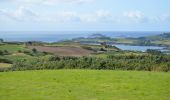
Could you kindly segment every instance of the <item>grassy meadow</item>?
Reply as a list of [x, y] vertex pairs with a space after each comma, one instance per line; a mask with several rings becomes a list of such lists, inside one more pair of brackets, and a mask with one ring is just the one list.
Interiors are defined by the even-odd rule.
[[170, 97], [170, 73], [156, 72], [149, 72], [127, 71], [121, 71], [87, 70], [43, 70], [41, 71], [26, 71], [6, 72], [0, 73], [0, 99], [3, 100], [60, 100], [168, 100]]

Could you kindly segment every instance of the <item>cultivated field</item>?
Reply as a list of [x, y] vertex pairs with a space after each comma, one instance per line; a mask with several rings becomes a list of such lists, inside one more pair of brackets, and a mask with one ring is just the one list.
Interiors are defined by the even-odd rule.
[[88, 56], [92, 54], [90, 53], [94, 53], [92, 51], [88, 50], [78, 47], [68, 47], [70, 46], [64, 47], [56, 47], [50, 46], [52, 47], [48, 46], [28, 46], [29, 49], [31, 49], [35, 48], [39, 51], [43, 52], [47, 52], [52, 53], [56, 55], [63, 56]]
[[170, 73], [154, 72], [148, 72], [126, 71], [115, 71], [83, 70], [44, 70], [40, 71], [34, 71], [8, 72], [4, 72], [0, 73], [0, 100], [169, 100], [170, 96]]

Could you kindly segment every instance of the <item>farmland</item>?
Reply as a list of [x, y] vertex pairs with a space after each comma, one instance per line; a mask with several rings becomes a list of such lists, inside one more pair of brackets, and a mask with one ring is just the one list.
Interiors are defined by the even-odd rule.
[[0, 99], [3, 100], [15, 100], [13, 99], [22, 100], [42, 99], [59, 100], [97, 100], [103, 100], [107, 99], [108, 100], [168, 100], [170, 97], [170, 77], [169, 73], [155, 72], [149, 72], [127, 71], [109, 71], [99, 70], [101, 71], [93, 70], [44, 70], [40, 71], [34, 71], [6, 72], [0, 73]]
[[48, 52], [53, 53], [53, 54], [61, 56], [88, 56], [92, 54], [90, 53], [94, 53], [92, 51], [81, 48], [75, 47], [58, 47], [50, 46], [52, 47], [47, 46], [49, 47], [45, 46], [28, 46], [29, 49], [33, 49], [34, 48], [38, 50], [38, 51], [45, 52], [43, 51]]
[[6, 66], [9, 64], [12, 67], [2, 67], [1, 66], [0, 71], [12, 71], [35, 70], [56, 69], [91, 69], [102, 70], [100, 69], [107, 70], [130, 70], [151, 71], [160, 71], [169, 72], [170, 70], [170, 56], [168, 55], [161, 54], [160, 52], [157, 52], [150, 50], [146, 53], [129, 51], [122, 51], [113, 46], [108, 46], [108, 47], [100, 45], [84, 45], [76, 43], [69, 46], [69, 43], [55, 43], [57, 44], [43, 43], [35, 42], [31, 45], [19, 44], [18, 45], [14, 44], [9, 44], [7, 43], [0, 46], [1, 52], [0, 61], [1, 65]]

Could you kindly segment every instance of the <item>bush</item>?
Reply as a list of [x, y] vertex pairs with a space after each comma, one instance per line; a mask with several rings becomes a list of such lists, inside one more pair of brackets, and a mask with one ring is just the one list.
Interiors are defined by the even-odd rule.
[[0, 63], [8, 63], [12, 64], [12, 61], [4, 58], [0, 58]]
[[25, 49], [24, 54], [30, 54], [31, 52], [27, 50], [26, 51]]
[[[137, 70], [142, 71], [140, 70], [149, 71], [162, 71], [166, 72], [170, 71], [170, 56], [168, 55], [126, 55], [111, 55], [107, 58], [103, 58], [87, 57], [68, 57], [52, 56], [48, 58], [45, 59], [41, 58], [37, 58], [34, 60], [27, 60], [17, 61], [17, 62], [13, 64], [12, 68], [9, 70], [33, 70], [52, 69], [87, 69], [106, 70]], [[7, 62], [6, 59], [0, 59], [0, 61]]]
[[108, 51], [103, 48], [101, 48], [100, 51]]
[[4, 54], [7, 55], [9, 54], [8, 50], [4, 50]]
[[49, 61], [60, 61], [60, 57], [58, 56], [51, 56], [50, 58], [49, 56]]
[[33, 53], [36, 53], [37, 51], [36, 47], [35, 49], [34, 47], [32, 50]]
[[18, 53], [22, 53], [22, 51], [20, 50], [18, 50]]
[[49, 53], [44, 51], [42, 52], [45, 56], [46, 55]]
[[2, 50], [0, 50], [0, 55], [4, 55], [4, 54]]
[[84, 46], [81, 46], [83, 49], [92, 50], [94, 49], [92, 47]]
[[150, 54], [153, 54], [158, 55], [162, 54], [162, 52], [158, 50], [148, 49], [145, 51]]

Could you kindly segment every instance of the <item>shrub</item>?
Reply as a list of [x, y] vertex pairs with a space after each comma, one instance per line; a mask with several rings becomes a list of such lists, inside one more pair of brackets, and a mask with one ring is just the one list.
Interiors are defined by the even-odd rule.
[[50, 58], [49, 56], [49, 61], [59, 61], [60, 59], [60, 57], [58, 56], [51, 56]]
[[0, 55], [3, 55], [4, 54], [2, 50], [0, 50]]
[[46, 55], [49, 53], [44, 51], [42, 52], [45, 56]]
[[4, 54], [7, 55], [9, 54], [8, 50], [4, 50]]
[[0, 63], [8, 63], [12, 64], [12, 61], [4, 58], [0, 58]]
[[81, 46], [83, 49], [92, 50], [94, 49], [92, 47], [84, 46]]
[[158, 55], [162, 54], [162, 52], [158, 50], [148, 49], [145, 51], [150, 54], [153, 54]]
[[100, 51], [108, 51], [103, 48], [101, 48]]
[[18, 53], [22, 53], [22, 51], [20, 50], [18, 50]]
[[32, 50], [33, 53], [36, 53], [37, 51], [36, 47], [35, 49], [34, 47]]

